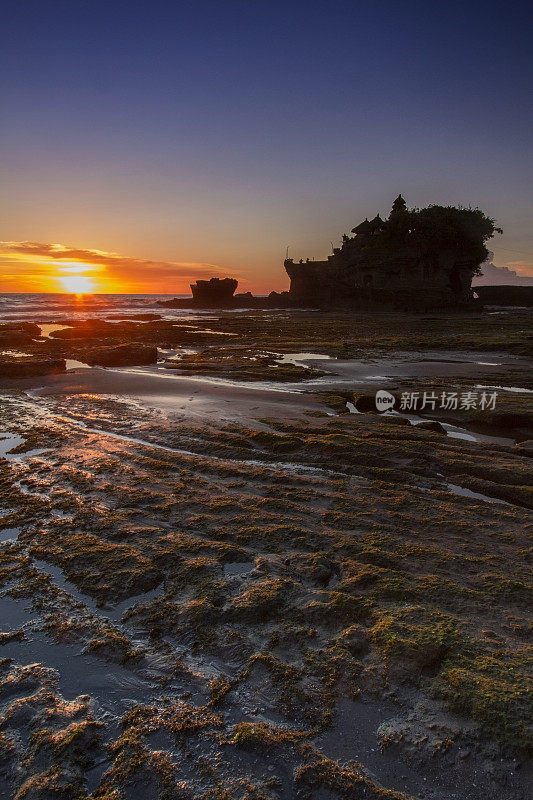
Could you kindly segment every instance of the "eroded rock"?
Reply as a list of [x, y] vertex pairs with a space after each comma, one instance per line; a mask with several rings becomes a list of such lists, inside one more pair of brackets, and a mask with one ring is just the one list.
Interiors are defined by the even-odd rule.
[[442, 433], [446, 434], [446, 430], [442, 424], [437, 421], [433, 420], [428, 420], [417, 424], [416, 427], [418, 429]]
[[87, 352], [83, 359], [90, 365], [123, 367], [152, 364], [157, 362], [157, 348], [154, 346], [147, 346], [131, 344], [126, 344], [113, 347], [106, 347], [96, 348]]
[[64, 358], [46, 359], [22, 358], [14, 360], [0, 360], [0, 377], [7, 378], [21, 378], [62, 373], [66, 371], [66, 363]]

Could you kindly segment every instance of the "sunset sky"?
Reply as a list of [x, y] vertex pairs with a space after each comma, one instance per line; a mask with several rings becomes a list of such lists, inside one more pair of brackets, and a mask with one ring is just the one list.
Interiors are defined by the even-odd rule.
[[4, 0], [2, 18], [2, 186], [0, 224], [0, 291], [184, 292], [196, 277], [237, 276], [241, 290], [265, 291], [288, 288], [283, 262], [287, 245], [293, 257], [324, 258], [344, 233], [367, 215], [386, 214], [400, 190], [411, 207], [435, 203], [479, 206], [505, 229], [491, 244], [495, 265], [533, 276], [533, 256], [531, 7], [514, 2], [340, 1], [217, 0], [126, 2], [119, 0]]

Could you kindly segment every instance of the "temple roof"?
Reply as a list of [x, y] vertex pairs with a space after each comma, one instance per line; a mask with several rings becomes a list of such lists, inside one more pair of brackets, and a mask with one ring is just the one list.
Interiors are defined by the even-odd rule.
[[378, 213], [370, 222], [367, 218], [357, 226], [353, 228], [351, 232], [357, 235], [368, 235], [380, 230], [382, 230], [386, 223], [383, 221]]
[[351, 230], [351, 232], [357, 234], [356, 235], [369, 233], [371, 229], [370, 224], [367, 217], [365, 220]]

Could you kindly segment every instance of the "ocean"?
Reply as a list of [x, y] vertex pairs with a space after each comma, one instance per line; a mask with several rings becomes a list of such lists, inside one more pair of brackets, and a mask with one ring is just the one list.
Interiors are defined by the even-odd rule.
[[157, 300], [175, 297], [185, 298], [191, 295], [161, 294], [108, 294], [76, 295], [64, 293], [0, 293], [0, 322], [24, 321], [45, 322], [59, 322], [62, 318], [77, 319], [106, 316], [112, 313], [129, 314], [147, 312], [160, 313], [170, 317], [197, 315], [197, 310], [163, 308], [157, 305]]

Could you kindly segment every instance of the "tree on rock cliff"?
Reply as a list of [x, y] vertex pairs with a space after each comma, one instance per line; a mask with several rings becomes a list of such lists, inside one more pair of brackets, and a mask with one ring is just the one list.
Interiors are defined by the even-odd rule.
[[425, 208], [410, 211], [411, 242], [429, 255], [450, 251], [461, 253], [462, 259], [476, 265], [473, 274], [479, 274], [479, 265], [489, 256], [485, 243], [497, 232], [502, 234], [502, 229], [496, 226], [495, 220], [487, 216], [479, 209], [465, 208], [450, 206], [431, 205]]
[[[370, 236], [366, 236], [362, 224], [355, 229], [357, 233], [356, 245], [361, 252], [381, 252], [400, 253], [404, 250], [406, 254], [418, 253], [418, 258], [436, 262], [441, 257], [449, 255], [465, 265], [469, 263], [472, 275], [479, 274], [479, 267], [489, 254], [484, 243], [497, 232], [502, 233], [501, 228], [496, 227], [495, 220], [486, 215], [479, 209], [434, 205], [419, 209], [408, 209], [404, 198], [400, 194], [394, 201], [388, 220]], [[412, 265], [416, 267], [417, 258]]]

